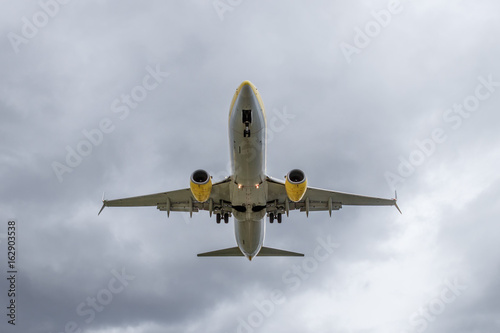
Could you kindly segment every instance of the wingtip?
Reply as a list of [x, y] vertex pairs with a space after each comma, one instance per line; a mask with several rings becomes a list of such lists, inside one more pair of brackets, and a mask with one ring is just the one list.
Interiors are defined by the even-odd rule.
[[398, 206], [396, 200], [394, 204], [397, 209], [400, 213], [401, 215], [402, 213], [402, 212]]
[[103, 199], [103, 204], [99, 212], [98, 211], [98, 216], [99, 216], [101, 212], [102, 212], [106, 205], [106, 201], [104, 200]]
[[102, 199], [103, 206], [101, 208], [98, 213], [98, 217], [99, 216], [101, 212], [102, 212], [105, 207], [106, 203], [105, 196], [105, 192], [103, 192]]
[[398, 201], [397, 196], [397, 192], [395, 189], [395, 198], [393, 199], [394, 201], [394, 205], [396, 208], [400, 213], [401, 215], [402, 213], [402, 212], [397, 204], [397, 199]]

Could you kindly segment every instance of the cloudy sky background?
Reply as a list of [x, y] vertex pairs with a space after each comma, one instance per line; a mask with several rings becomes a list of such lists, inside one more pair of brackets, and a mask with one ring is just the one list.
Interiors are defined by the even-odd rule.
[[[50, 1], [3, 2], [0, 17], [0, 237], [2, 277], [6, 277], [6, 229], [9, 219], [17, 220], [17, 326], [6, 324], [7, 282], [0, 279], [1, 332], [244, 332], [491, 332], [500, 330], [500, 265], [499, 236], [500, 83], [485, 86], [482, 81], [500, 82], [499, 5], [496, 1], [404, 1], [392, 8], [389, 1], [317, 1], [313, 3], [282, 1], [244, 1], [198, 2], [72, 1], [57, 7]], [[235, 246], [233, 223], [217, 225], [205, 211], [190, 218], [187, 213], [166, 215], [154, 208], [106, 209], [97, 217], [103, 191], [109, 199], [187, 188], [190, 174], [199, 167], [208, 170], [216, 180], [228, 175], [227, 115], [234, 89], [244, 80], [250, 80], [258, 87], [272, 123], [268, 149], [268, 175], [280, 178], [293, 168], [304, 169], [312, 186], [391, 198], [396, 188], [403, 215], [388, 207], [345, 207], [329, 218], [327, 213], [293, 213], [280, 225], [268, 223], [265, 245], [306, 253], [306, 258], [256, 258], [253, 262], [240, 258], [197, 258], [196, 253]], [[75, 167], [58, 178], [53, 163], [66, 164], [68, 149], [75, 149], [104, 120], [112, 128]], [[141, 86], [146, 75], [157, 67], [163, 74], [158, 85], [127, 114], [113, 112], [112, 104]], [[320, 261], [314, 253], [322, 241], [332, 241], [339, 246]], [[478, 102], [464, 117], [446, 111], [463, 101]], [[394, 10], [382, 28], [374, 19], [389, 9]], [[359, 30], [373, 29], [363, 45]], [[95, 312], [87, 302], [93, 298], [102, 300]], [[37, 31], [22, 27], [39, 19]], [[354, 54], [341, 51], [347, 47], [358, 47]], [[428, 143], [437, 132], [440, 142]], [[128, 276], [121, 285], [116, 274]], [[41, 3], [47, 8], [53, 15], [44, 15]], [[480, 84], [481, 101], [474, 97]], [[420, 147], [427, 142], [427, 155]]]

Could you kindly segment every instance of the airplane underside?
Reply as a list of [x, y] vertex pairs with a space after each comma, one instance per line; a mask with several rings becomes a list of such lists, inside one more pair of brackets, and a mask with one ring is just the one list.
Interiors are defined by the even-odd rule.
[[147, 195], [111, 200], [104, 200], [99, 215], [106, 206], [116, 207], [156, 206], [160, 211], [166, 211], [168, 217], [171, 212], [189, 212], [191, 216], [201, 210], [208, 211], [211, 217], [215, 213], [216, 222], [229, 222], [230, 217], [234, 216], [234, 227], [237, 246], [198, 254], [201, 257], [245, 256], [250, 260], [256, 256], [303, 256], [303, 254], [294, 252], [264, 247], [266, 214], [272, 224], [275, 220], [280, 224], [284, 215], [288, 216], [291, 210], [305, 211], [307, 218], [312, 211], [328, 211], [331, 217], [333, 211], [340, 209], [345, 205], [394, 206], [400, 211], [395, 199], [378, 198], [308, 187], [305, 173], [298, 169], [293, 169], [285, 176], [285, 182], [266, 176], [266, 162], [267, 122], [263, 102], [255, 86], [250, 81], [244, 81], [236, 90], [231, 103], [229, 115], [229, 141], [231, 165], [231, 175], [219, 182], [212, 183], [212, 177], [205, 171], [200, 169], [193, 172], [190, 179], [190, 187], [183, 189]]

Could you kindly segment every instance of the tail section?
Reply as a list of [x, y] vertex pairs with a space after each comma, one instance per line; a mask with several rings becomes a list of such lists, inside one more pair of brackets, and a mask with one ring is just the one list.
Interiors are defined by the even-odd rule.
[[[238, 256], [245, 256], [238, 247], [233, 247], [209, 252], [201, 253], [196, 256], [200, 257], [215, 257]], [[304, 256], [304, 254], [288, 251], [277, 249], [266, 247], [262, 247], [257, 256], [267, 256], [284, 257], [288, 257], [292, 256], [296, 257], [300, 256]]]

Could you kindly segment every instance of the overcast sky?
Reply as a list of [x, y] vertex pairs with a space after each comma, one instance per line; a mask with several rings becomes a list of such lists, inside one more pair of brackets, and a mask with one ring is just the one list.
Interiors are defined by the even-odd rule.
[[[211, 332], [495, 332], [500, 330], [500, 252], [498, 248], [500, 197], [500, 88], [499, 3], [495, 1], [316, 1], [312, 2], [219, 0], [203, 2], [179, 1], [3, 1], [0, 16], [0, 271], [1, 332], [78, 332], [101, 333]], [[305, 253], [305, 258], [197, 258], [197, 253], [235, 246], [233, 222], [217, 225], [208, 213], [167, 215], [153, 208], [108, 208], [98, 217], [103, 191], [109, 199], [187, 188], [192, 171], [203, 167], [217, 180], [228, 175], [227, 117], [233, 92], [244, 79], [254, 82], [263, 97], [269, 124], [267, 174], [280, 179], [292, 168], [304, 169], [310, 186], [390, 198], [396, 189], [403, 216], [391, 207], [344, 207], [333, 214], [292, 212], [281, 224], [267, 225], [265, 245]], [[7, 222], [16, 220], [16, 326], [8, 324]]]

